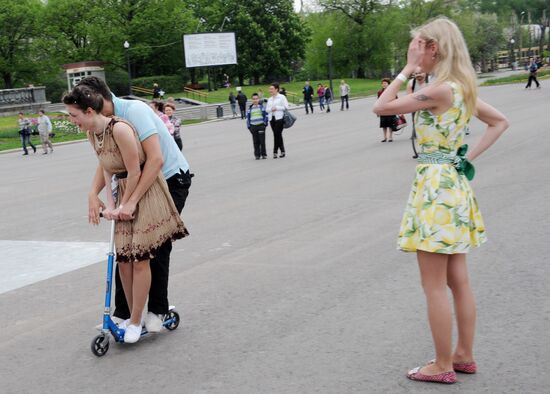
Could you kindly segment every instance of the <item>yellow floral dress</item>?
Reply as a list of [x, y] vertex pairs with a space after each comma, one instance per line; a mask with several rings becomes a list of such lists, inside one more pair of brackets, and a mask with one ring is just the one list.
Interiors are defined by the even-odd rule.
[[[408, 252], [425, 251], [446, 254], [467, 253], [471, 247], [479, 246], [486, 241], [485, 227], [473, 192], [465, 176], [458, 173], [453, 164], [418, 164], [416, 168], [416, 177], [413, 183], [400, 228], [398, 239], [398, 249]], [[453, 106], [442, 115], [434, 115], [425, 109], [416, 113], [415, 124], [418, 141], [422, 153], [432, 154], [436, 152], [446, 154], [454, 154], [463, 143], [464, 132], [470, 120], [466, 113], [464, 102], [460, 87], [454, 83], [450, 83], [453, 94]]]

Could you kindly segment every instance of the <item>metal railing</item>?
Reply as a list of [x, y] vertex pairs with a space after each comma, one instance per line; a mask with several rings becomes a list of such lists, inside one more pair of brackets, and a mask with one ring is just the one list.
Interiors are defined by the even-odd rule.
[[208, 93], [193, 89], [186, 87], [184, 87], [183, 91], [186, 96], [187, 97], [192, 96], [189, 98], [195, 99], [199, 98], [199, 100], [204, 102], [208, 102]]
[[288, 101], [296, 105], [299, 104], [303, 103], [303, 100], [301, 96], [296, 93], [290, 91], [286, 91], [286, 93], [287, 101]]
[[142, 94], [153, 95], [154, 91], [151, 89], [149, 89], [137, 86], [132, 86], [132, 92], [140, 93]]

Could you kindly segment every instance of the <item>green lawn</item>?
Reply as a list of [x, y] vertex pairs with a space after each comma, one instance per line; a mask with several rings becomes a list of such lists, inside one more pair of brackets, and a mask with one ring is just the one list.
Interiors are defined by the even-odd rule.
[[[52, 121], [54, 136], [51, 140], [53, 143], [84, 139], [86, 138], [86, 134], [79, 131], [76, 126], [72, 125], [66, 118], [66, 117], [57, 113], [48, 113], [48, 115]], [[21, 147], [21, 143], [19, 133], [19, 128], [17, 122], [18, 116], [8, 116], [4, 117], [0, 117], [0, 151], [12, 149]], [[31, 142], [36, 145], [40, 144], [40, 139], [38, 135], [33, 135], [31, 138]], [[25, 114], [29, 119], [37, 118], [39, 114]]]
[[[526, 70], [526, 72], [519, 74], [501, 78], [491, 79], [484, 82], [481, 86], [489, 86], [506, 84], [521, 83], [527, 83], [529, 74]], [[538, 73], [537, 77], [539, 80], [546, 79], [550, 79], [550, 69], [541, 69]]]
[[[375, 94], [380, 88], [380, 80], [358, 79], [346, 79], [346, 82], [350, 85], [351, 91], [350, 97], [363, 97]], [[289, 101], [295, 104], [301, 103], [303, 98], [302, 93], [304, 85], [304, 81], [298, 81], [289, 83], [281, 83], [281, 87], [285, 88], [289, 94], [287, 94]], [[208, 93], [207, 103], [211, 104], [228, 102], [228, 98], [230, 91], [236, 92], [235, 86], [230, 88], [220, 88], [211, 92], [204, 90], [201, 92]], [[266, 99], [269, 95], [269, 84], [261, 84], [259, 85], [243, 86], [242, 89], [248, 98], [255, 92], [261, 89]], [[167, 92], [164, 97], [175, 97], [173, 98], [188, 97], [193, 98], [181, 92]], [[317, 84], [321, 83], [326, 86], [329, 84], [329, 80], [312, 80], [311, 83], [316, 93]], [[337, 99], [339, 96], [339, 87], [340, 79], [333, 79], [333, 86]], [[198, 97], [194, 97], [195, 100], [204, 101]], [[151, 96], [143, 96], [146, 98], [151, 99]]]
[[[47, 113], [53, 124], [53, 131], [56, 135], [50, 140], [54, 143], [86, 139], [86, 134], [81, 132], [64, 117], [56, 118], [60, 115], [57, 113]], [[4, 117], [0, 117], [0, 151], [12, 149], [21, 148], [21, 144], [17, 122], [18, 116], [8, 116]], [[189, 119], [184, 122], [183, 126], [201, 122], [201, 119]], [[33, 135], [30, 140], [35, 146], [41, 143], [38, 135]], [[38, 114], [28, 114], [27, 117], [32, 118], [37, 118]]]

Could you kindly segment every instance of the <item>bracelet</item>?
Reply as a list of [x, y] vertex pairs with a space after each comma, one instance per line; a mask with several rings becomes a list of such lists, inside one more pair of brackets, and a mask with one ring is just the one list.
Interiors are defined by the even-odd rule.
[[409, 79], [402, 73], [401, 73], [397, 75], [396, 79], [397, 79], [403, 82], [405, 82]]

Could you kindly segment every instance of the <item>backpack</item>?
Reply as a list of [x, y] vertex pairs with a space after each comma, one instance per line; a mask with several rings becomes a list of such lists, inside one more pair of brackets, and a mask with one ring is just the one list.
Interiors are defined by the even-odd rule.
[[531, 73], [535, 73], [537, 71], [537, 67], [536, 64], [533, 63], [530, 67], [529, 70]]

